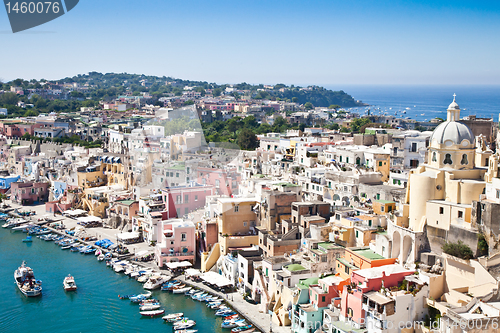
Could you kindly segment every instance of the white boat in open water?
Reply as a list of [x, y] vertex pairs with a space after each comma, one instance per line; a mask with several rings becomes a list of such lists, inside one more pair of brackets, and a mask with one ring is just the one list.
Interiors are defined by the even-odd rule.
[[25, 295], [29, 297], [33, 297], [38, 296], [42, 294], [42, 285], [41, 287], [42, 282], [40, 280], [36, 280], [33, 271], [30, 267], [26, 266], [26, 263], [23, 261], [22, 265], [14, 272], [14, 278], [17, 285], [20, 291]]
[[65, 291], [73, 291], [77, 290], [77, 286], [74, 279], [71, 275], [69, 275], [64, 279], [63, 284], [63, 286]]

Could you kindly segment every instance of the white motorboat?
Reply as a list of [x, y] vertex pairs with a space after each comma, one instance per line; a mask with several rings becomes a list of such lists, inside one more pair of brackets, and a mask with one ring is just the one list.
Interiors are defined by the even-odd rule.
[[150, 277], [157, 274], [153, 270], [149, 269], [145, 271], [146, 272], [137, 278], [137, 281], [141, 283], [144, 283], [148, 281]]
[[65, 291], [73, 291], [77, 290], [77, 286], [74, 279], [71, 275], [69, 275], [64, 279], [63, 284], [63, 286]]
[[194, 320], [184, 319], [180, 321], [178, 321], [173, 324], [174, 330], [181, 330], [190, 328], [196, 325], [196, 323]]
[[174, 289], [171, 291], [175, 294], [179, 294], [184, 293], [192, 289], [192, 287], [183, 287], [185, 288]]
[[24, 224], [17, 226], [13, 227], [12, 230], [18, 231], [16, 230], [24, 231], [37, 225], [32, 223], [26, 223], [28, 224]]
[[8, 220], [7, 221], [6, 223], [1, 226], [4, 228], [11, 228], [27, 223], [28, 221], [22, 218], [16, 218]]
[[98, 261], [103, 261], [105, 258], [104, 254], [100, 254], [97, 258]]
[[123, 272], [125, 271], [126, 267], [129, 263], [128, 261], [120, 261], [122, 262], [115, 263], [113, 266], [114, 271], [118, 273]]
[[151, 276], [148, 281], [144, 284], [144, 289], [151, 290], [153, 290], [161, 287], [161, 285], [171, 279], [170, 278], [169, 276], [161, 275], [153, 275], [155, 276]]
[[161, 304], [159, 303], [148, 303], [150, 304], [146, 304], [140, 307], [140, 311], [150, 311], [159, 309], [161, 306]]
[[163, 316], [162, 319], [163, 319], [167, 321], [171, 322], [177, 318], [182, 317], [184, 315], [181, 311], [181, 313], [174, 313]]
[[33, 271], [30, 267], [26, 266], [26, 263], [23, 261], [21, 266], [14, 272], [14, 278], [17, 285], [20, 291], [25, 295], [29, 297], [33, 297], [41, 295], [42, 291], [42, 285], [41, 287], [42, 282], [40, 280], [36, 280]]
[[165, 310], [161, 309], [161, 310], [143, 311], [142, 311], [139, 313], [143, 316], [147, 316], [152, 317], [164, 314]]

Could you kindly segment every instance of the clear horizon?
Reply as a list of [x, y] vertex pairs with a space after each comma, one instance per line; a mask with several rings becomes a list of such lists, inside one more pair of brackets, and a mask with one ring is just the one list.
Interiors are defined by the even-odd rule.
[[497, 56], [500, 52], [500, 2], [448, 1], [443, 0], [410, 2], [392, 1], [381, 3], [359, 0], [346, 3], [327, 1], [258, 1], [246, 2], [218, 1], [206, 2], [195, 0], [181, 2], [122, 0], [82, 1], [71, 11], [57, 19], [30, 30], [12, 35], [5, 9], [0, 11], [0, 36], [4, 52], [0, 54], [2, 69], [0, 76], [6, 82], [17, 78], [53, 80], [90, 72], [125, 72], [221, 83], [252, 83], [310, 85], [491, 85], [500, 85], [500, 69]]

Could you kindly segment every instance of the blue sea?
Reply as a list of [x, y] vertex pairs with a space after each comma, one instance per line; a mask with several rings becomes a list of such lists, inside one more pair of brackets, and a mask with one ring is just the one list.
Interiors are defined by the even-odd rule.
[[[453, 94], [457, 94], [456, 101], [461, 109], [461, 117], [472, 115], [479, 117], [493, 118], [495, 122], [499, 120], [500, 106], [500, 85], [428, 85], [424, 86], [416, 85], [399, 85], [395, 86], [383, 85], [328, 85], [324, 88], [335, 90], [342, 90], [349, 94], [355, 99], [370, 105], [370, 107], [356, 108], [361, 115], [368, 108], [372, 114], [385, 113], [393, 116], [396, 111], [398, 117], [409, 118], [421, 121], [430, 120], [437, 117], [446, 119], [446, 109], [453, 99]], [[406, 110], [406, 114], [401, 113]]]
[[[145, 292], [141, 284], [106, 267], [105, 262], [98, 262], [94, 255], [86, 255], [61, 250], [56, 244], [35, 238], [32, 244], [21, 242], [27, 236], [23, 232], [0, 228], [0, 332], [35, 332], [39, 333], [88, 332], [173, 332], [172, 325], [164, 322], [161, 318], [141, 318], [138, 305], [126, 300], [120, 300], [117, 294], [131, 294]], [[191, 319], [196, 320], [197, 324], [194, 328], [201, 332], [222, 332], [220, 317], [215, 317], [213, 311], [203, 304], [183, 295], [175, 295], [167, 292], [155, 291], [152, 296], [159, 299], [167, 313], [182, 312]], [[35, 298], [27, 298], [18, 289], [14, 282], [13, 274], [24, 259], [34, 271], [36, 278], [43, 281], [43, 296]], [[73, 275], [78, 286], [77, 292], [65, 292], [62, 285], [63, 279], [69, 274]]]

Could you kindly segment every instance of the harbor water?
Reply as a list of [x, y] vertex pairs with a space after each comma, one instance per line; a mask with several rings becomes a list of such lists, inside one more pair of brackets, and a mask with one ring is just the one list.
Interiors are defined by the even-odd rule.
[[[0, 332], [26, 332], [49, 333], [58, 332], [173, 332], [172, 325], [163, 321], [161, 317], [151, 318], [143, 318], [139, 313], [139, 306], [127, 300], [120, 300], [117, 294], [136, 294], [144, 292], [143, 285], [121, 273], [116, 273], [103, 262], [99, 262], [93, 254], [87, 255], [60, 249], [54, 242], [47, 242], [34, 237], [32, 243], [23, 243], [22, 239], [26, 237], [26, 233], [0, 228]], [[166, 313], [184, 312], [185, 316], [196, 321], [197, 325], [192, 328], [202, 332], [231, 332], [221, 329], [222, 318], [214, 316], [214, 311], [206, 307], [204, 303], [197, 302], [184, 295], [176, 295], [158, 290], [153, 292], [153, 297], [159, 300]], [[14, 282], [13, 275], [24, 259], [33, 270], [36, 278], [43, 281], [43, 296], [29, 299], [20, 292]], [[75, 292], [64, 292], [63, 287], [63, 279], [69, 274], [73, 275], [79, 289]]]

